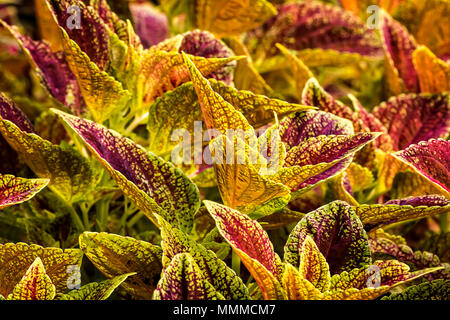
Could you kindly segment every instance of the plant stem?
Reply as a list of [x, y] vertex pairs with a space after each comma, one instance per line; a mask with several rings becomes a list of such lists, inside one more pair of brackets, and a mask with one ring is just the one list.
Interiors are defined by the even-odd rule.
[[238, 256], [234, 250], [232, 252], [232, 268], [239, 277], [240, 275], [240, 260]]

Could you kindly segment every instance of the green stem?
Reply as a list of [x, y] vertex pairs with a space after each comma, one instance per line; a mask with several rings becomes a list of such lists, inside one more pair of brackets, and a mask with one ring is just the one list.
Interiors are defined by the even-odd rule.
[[235, 251], [233, 249], [232, 254], [232, 268], [239, 277], [240, 275], [240, 263], [241, 263], [239, 258]]
[[142, 211], [139, 211], [138, 213], [133, 216], [127, 224], [128, 229], [129, 228], [132, 228], [144, 215]]
[[449, 225], [448, 220], [448, 211], [443, 213], [440, 216], [440, 225], [441, 233], [446, 233], [448, 230]]

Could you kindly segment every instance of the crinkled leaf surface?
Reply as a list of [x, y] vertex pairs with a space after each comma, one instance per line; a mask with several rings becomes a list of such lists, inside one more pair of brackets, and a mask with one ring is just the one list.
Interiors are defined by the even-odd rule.
[[411, 146], [404, 150], [393, 154], [395, 158], [400, 160], [405, 163], [416, 172], [434, 184], [441, 189], [448, 193], [450, 189], [450, 142], [442, 139], [432, 139], [428, 141], [423, 141]]
[[205, 277], [222, 296], [226, 299], [249, 299], [248, 290], [240, 277], [221, 260], [215, 255], [213, 251], [206, 249], [203, 245], [199, 244], [192, 240], [182, 231], [172, 226], [166, 221], [160, 217], [158, 219], [161, 226], [162, 243], [163, 253], [163, 267], [167, 268], [170, 263], [175, 256], [180, 253], [187, 253], [191, 255]]
[[340, 201], [335, 201], [307, 214], [296, 226], [290, 234], [285, 246], [285, 251], [284, 260], [294, 266], [299, 266], [304, 242], [307, 236], [311, 236], [328, 263], [332, 275], [346, 270], [350, 270], [356, 267], [361, 267], [371, 263], [370, 250], [367, 237], [362, 224], [353, 208], [344, 202]]
[[10, 175], [4, 175], [0, 173], [0, 209], [13, 205], [24, 202], [32, 198], [36, 194], [46, 187], [49, 181], [48, 179], [28, 179], [17, 177]]
[[165, 268], [154, 294], [153, 298], [156, 300], [221, 300], [225, 298], [222, 295], [214, 289], [213, 285], [206, 278], [192, 257], [186, 253], [179, 253], [173, 257], [169, 265]]
[[[153, 103], [149, 111], [149, 120], [148, 124], [150, 145], [150, 149], [160, 154], [170, 151], [178, 142], [171, 141], [171, 133], [176, 129], [185, 129], [189, 131], [193, 137], [195, 130], [194, 121], [202, 121], [203, 115], [201, 107], [193, 84], [189, 82], [179, 86], [172, 91], [167, 92]], [[268, 123], [273, 120], [275, 111], [280, 117], [295, 111], [299, 111], [308, 108], [308, 107], [290, 103], [260, 95], [256, 95], [249, 91], [239, 91], [219, 81], [213, 79], [209, 79], [212, 90], [217, 93], [226, 101], [243, 114], [251, 125], [257, 128]]]
[[281, 260], [274, 251], [272, 244], [267, 233], [257, 221], [251, 219], [238, 211], [222, 205], [209, 201], [204, 201], [205, 205], [209, 212], [216, 221], [216, 225], [222, 235], [234, 249], [238, 249], [243, 252], [251, 258], [258, 261], [270, 272], [276, 277], [280, 277], [282, 267]]
[[14, 288], [11, 294], [6, 298], [9, 300], [52, 300], [56, 294], [56, 290], [49, 276], [45, 273], [45, 268], [39, 256], [31, 265], [24, 275], [20, 281]]
[[67, 293], [57, 297], [57, 300], [104, 300], [108, 299], [115, 289], [123, 283], [128, 277], [133, 275], [135, 273], [129, 273], [106, 280], [99, 282], [95, 282], [87, 284], [78, 289], [71, 290]]
[[301, 276], [297, 268], [293, 267], [290, 263], [284, 264], [284, 269], [282, 277], [283, 288], [284, 288], [288, 300], [315, 300], [321, 298], [321, 292], [317, 289], [305, 278]]
[[268, 21], [263, 27], [265, 30], [270, 29], [263, 37], [264, 48], [270, 48], [277, 42], [278, 42], [290, 49], [298, 50], [308, 48], [315, 48], [332, 49], [345, 52], [355, 52], [365, 55], [376, 56], [381, 53], [381, 46], [373, 30], [369, 30], [363, 22], [355, 16], [336, 6], [316, 1], [308, 1], [299, 3], [287, 3], [280, 6], [276, 17]]
[[431, 215], [436, 215], [448, 211], [450, 208], [450, 201], [443, 196], [435, 195], [424, 195], [426, 196], [411, 197], [404, 199], [391, 200], [383, 204], [364, 204], [354, 207], [359, 217], [367, 230], [369, 230], [401, 221], [422, 218]]
[[[104, 71], [109, 61], [108, 39], [107, 28], [98, 14], [92, 6], [87, 6], [82, 2], [71, 0], [49, 0], [52, 10], [56, 17], [59, 25], [64, 28], [67, 34], [81, 49], [89, 58], [88, 60], [92, 61], [102, 70]], [[70, 26], [70, 17], [74, 14], [73, 10], [68, 9], [72, 6], [76, 6], [79, 8], [80, 20], [80, 28]]]
[[307, 235], [304, 241], [301, 249], [299, 271], [301, 277], [307, 280], [317, 289], [321, 292], [327, 291], [329, 287], [331, 278], [330, 273], [329, 266], [325, 258], [318, 248], [311, 236]]
[[391, 139], [394, 150], [401, 150], [407, 148], [409, 145], [414, 144], [434, 138], [445, 138], [450, 132], [450, 96], [447, 92], [437, 94], [412, 94], [402, 95], [390, 98], [387, 102], [384, 102], [375, 108], [372, 113], [385, 127]]
[[[231, 141], [225, 136], [221, 135], [210, 143], [211, 155], [220, 162], [214, 165], [220, 193], [225, 205], [245, 213], [253, 212], [257, 212], [258, 216], [264, 216], [270, 214], [286, 205], [290, 199], [290, 193], [289, 188], [282, 184], [267, 178], [260, 174], [253, 164], [249, 159], [249, 154], [246, 150], [246, 147], [241, 147], [244, 142], [236, 144]], [[230, 156], [233, 160], [232, 163], [226, 163]], [[224, 150], [230, 150], [234, 152], [229, 154]]]
[[[162, 270], [162, 249], [147, 242], [134, 239], [134, 238], [105, 233], [101, 233], [85, 232], [79, 237], [80, 247], [92, 263], [104, 274], [109, 278], [118, 277], [132, 272], [136, 272], [136, 274], [117, 283], [116, 287], [123, 282], [122, 287], [134, 296], [143, 299], [150, 299], [156, 286], [160, 274]], [[101, 287], [107, 287], [102, 285]]]
[[450, 293], [450, 280], [439, 279], [431, 282], [427, 282], [412, 286], [408, 287], [403, 291], [399, 293], [395, 293], [388, 296], [382, 298], [382, 300], [409, 300], [407, 301], [416, 300], [448, 300]]
[[251, 0], [247, 1], [239, 0], [234, 1], [218, 0], [200, 0], [196, 2], [196, 24], [198, 28], [208, 30], [219, 35], [227, 35], [238, 34], [252, 29], [263, 23], [277, 13], [273, 5], [268, 1], [264, 0]]
[[0, 294], [6, 296], [11, 293], [14, 287], [20, 280], [32, 263], [39, 257], [44, 265], [46, 274], [50, 277], [52, 283], [55, 285], [57, 292], [63, 292], [67, 290], [67, 281], [70, 275], [67, 271], [69, 266], [80, 266], [83, 254], [82, 250], [76, 249], [68, 249], [64, 250], [56, 248], [44, 248], [35, 244], [30, 245], [23, 243], [9, 243], [2, 245], [0, 243]]
[[49, 187], [66, 201], [70, 202], [74, 202], [82, 198], [87, 191], [91, 188], [93, 180], [93, 172], [88, 161], [81, 154], [71, 147], [55, 145], [34, 133], [34, 129], [29, 121], [17, 107], [9, 101], [0, 96], [0, 132], [9, 144], [24, 160], [37, 176], [43, 179], [50, 179]]
[[59, 111], [55, 111], [78, 135], [93, 154], [107, 170], [125, 194], [131, 198], [136, 204], [152, 221], [157, 223], [152, 213], [162, 214], [168, 221], [189, 232], [192, 227], [193, 217], [200, 205], [198, 190], [194, 183], [187, 178], [181, 170], [177, 169], [170, 163], [149, 152], [129, 139], [94, 122], [69, 115]]
[[116, 112], [121, 111], [129, 99], [129, 92], [123, 89], [122, 84], [100, 69], [95, 63], [91, 61], [88, 55], [82, 51], [77, 43], [70, 39], [65, 31], [61, 28], [64, 52], [70, 68], [75, 75], [87, 106], [93, 117], [97, 122], [101, 123]]

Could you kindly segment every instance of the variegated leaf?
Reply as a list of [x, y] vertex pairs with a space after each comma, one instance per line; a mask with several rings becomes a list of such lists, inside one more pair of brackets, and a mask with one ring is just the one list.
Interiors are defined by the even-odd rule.
[[329, 266], [325, 258], [318, 248], [316, 244], [312, 238], [308, 234], [304, 241], [301, 249], [300, 258], [299, 272], [301, 277], [307, 280], [317, 289], [321, 292], [324, 292], [328, 290], [330, 285], [330, 273]]
[[73, 116], [54, 110], [79, 137], [115, 180], [124, 193], [131, 198], [150, 220], [157, 224], [156, 220], [152, 214], [157, 213], [162, 215], [170, 222], [188, 232], [192, 229], [193, 217], [200, 205], [198, 190], [194, 183], [185, 176], [181, 170], [177, 169], [170, 163], [163, 160], [127, 138], [94, 122]]
[[213, 286], [204, 275], [195, 261], [188, 253], [179, 253], [173, 257], [169, 265], [165, 268], [160, 280], [159, 281], [154, 293], [153, 299], [158, 300], [223, 300], [224, 298]]
[[115, 113], [122, 110], [130, 98], [129, 92], [123, 89], [122, 84], [100, 69], [95, 63], [91, 61], [88, 55], [82, 51], [77, 43], [70, 39], [66, 32], [61, 28], [64, 52], [70, 68], [75, 75], [81, 90], [82, 94], [87, 106], [93, 117], [97, 122], [101, 123]]
[[247, 1], [239, 0], [228, 1], [224, 0], [200, 0], [196, 2], [196, 24], [198, 28], [208, 30], [214, 33], [222, 36], [227, 35], [239, 34], [252, 29], [258, 26], [276, 14], [276, 9], [269, 1], [263, 0], [251, 0]]
[[47, 275], [50, 277], [51, 281], [55, 286], [57, 292], [65, 292], [67, 289], [67, 282], [71, 274], [69, 267], [74, 266], [80, 267], [83, 253], [80, 249], [68, 249], [64, 250], [56, 248], [44, 248], [34, 244], [30, 245], [20, 242], [15, 244], [12, 243], [0, 244], [0, 294], [6, 296], [11, 293], [14, 287], [20, 280], [30, 266], [38, 257], [41, 259]]
[[320, 251], [325, 257], [330, 269], [332, 275], [344, 271], [370, 264], [371, 260], [367, 235], [360, 220], [357, 216], [355, 210], [344, 202], [340, 201], [335, 201], [316, 210], [309, 213], [298, 223], [289, 236], [285, 246], [285, 251], [284, 260], [294, 266], [300, 266], [303, 245], [307, 236], [311, 236], [317, 245]]
[[101, 233], [85, 232], [79, 237], [80, 247], [92, 263], [106, 276], [112, 279], [135, 271], [137, 275], [123, 278], [114, 288], [121, 283], [123, 288], [135, 297], [142, 299], [150, 299], [157, 284], [157, 280], [162, 270], [162, 251], [160, 247], [151, 244], [147, 242], [134, 239], [134, 238], [105, 233]]
[[433, 195], [424, 195], [426, 196], [410, 197], [405, 199], [391, 200], [383, 204], [364, 204], [354, 207], [366, 230], [369, 230], [402, 221], [421, 218], [446, 212], [450, 209], [450, 201], [443, 196]]
[[167, 268], [172, 260], [177, 254], [184, 253], [188, 253], [193, 259], [200, 269], [202, 274], [225, 299], [249, 299], [248, 290], [242, 281], [242, 279], [210, 250], [207, 249], [202, 245], [192, 240], [182, 231], [172, 226], [166, 221], [162, 217], [158, 217], [159, 224], [161, 225], [161, 230], [163, 254], [163, 267]]
[[221, 234], [234, 249], [238, 249], [246, 254], [249, 258], [254, 259], [261, 263], [264, 267], [276, 277], [280, 277], [282, 269], [282, 264], [279, 256], [275, 253], [271, 242], [267, 233], [257, 221], [251, 219], [238, 211], [211, 201], [203, 201], [209, 212], [216, 221], [216, 225]]
[[17, 177], [10, 175], [4, 175], [0, 173], [0, 209], [27, 201], [33, 197], [44, 188], [46, 187], [49, 181], [48, 179], [28, 179]]
[[46, 273], [45, 268], [39, 256], [31, 265], [28, 269], [25, 274], [19, 282], [14, 288], [11, 294], [6, 298], [9, 300], [51, 300], [55, 297], [56, 291], [55, 287], [52, 282], [50, 278]]
[[82, 301], [91, 300], [107, 300], [117, 287], [119, 287], [129, 276], [133, 276], [135, 273], [130, 273], [115, 277], [111, 279], [105, 280], [101, 282], [95, 282], [89, 283], [81, 287], [82, 288], [72, 290], [65, 294], [56, 297], [56, 300], [84, 300]]

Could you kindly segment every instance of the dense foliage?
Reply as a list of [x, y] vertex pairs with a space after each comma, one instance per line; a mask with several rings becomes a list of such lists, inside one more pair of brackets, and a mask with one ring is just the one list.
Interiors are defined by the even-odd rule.
[[111, 1], [101, 0], [36, 0], [20, 5], [0, 0], [0, 299], [68, 300], [135, 299], [281, 299], [300, 300], [323, 299], [448, 299], [450, 295], [450, 235], [449, 231], [450, 191], [450, 8], [449, 0], [232, 1], [210, 0]]

